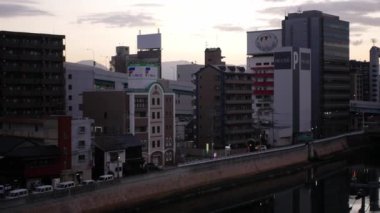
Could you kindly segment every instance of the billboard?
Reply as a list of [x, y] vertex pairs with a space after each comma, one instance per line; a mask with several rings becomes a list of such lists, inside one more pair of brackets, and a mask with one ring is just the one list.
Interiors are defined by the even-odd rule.
[[128, 66], [128, 67], [127, 73], [128, 79], [157, 79], [158, 77], [158, 67], [154, 65], [150, 64], [132, 64]]
[[282, 31], [283, 30], [279, 29], [277, 30], [257, 31], [247, 32], [247, 54], [259, 54], [272, 53], [276, 51], [279, 47], [282, 47]]
[[137, 37], [137, 48], [140, 49], [161, 49], [161, 34], [159, 33], [155, 34], [151, 34], [139, 35]]

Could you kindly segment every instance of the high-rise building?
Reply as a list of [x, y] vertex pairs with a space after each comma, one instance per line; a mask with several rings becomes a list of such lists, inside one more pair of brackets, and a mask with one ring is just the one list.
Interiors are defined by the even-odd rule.
[[379, 65], [380, 49], [379, 47], [373, 46], [370, 50], [370, 63], [369, 82], [369, 89], [370, 101], [373, 101], [380, 102], [380, 88], [379, 69]]
[[370, 93], [370, 84], [369, 77], [370, 63], [365, 61], [364, 62], [362, 61], [350, 60], [350, 65], [351, 87], [351, 92], [350, 99], [352, 100], [365, 101], [369, 101]]
[[5, 116], [22, 116], [35, 117], [49, 115], [65, 115], [65, 87], [64, 64], [65, 58], [64, 53], [65, 47], [64, 43], [65, 35], [56, 35], [29, 33], [20, 32], [0, 31], [0, 58], [1, 62], [0, 71], [0, 117]]
[[292, 46], [298, 48], [309, 48], [311, 52], [312, 109], [312, 124], [315, 137], [325, 137], [348, 131], [349, 117], [350, 83], [349, 66], [349, 23], [345, 21], [340, 20], [339, 17], [323, 13], [319, 11], [305, 11], [301, 13], [289, 13], [282, 22], [283, 32], [283, 46]]
[[245, 67], [220, 65], [207, 65], [196, 73], [194, 77], [196, 82], [195, 107], [195, 130], [196, 140], [199, 148], [204, 148], [208, 145], [211, 149], [218, 148], [223, 148], [230, 144], [234, 147], [246, 147], [249, 141], [253, 136], [254, 132], [252, 118], [252, 74], [246, 72]]
[[[274, 126], [273, 121], [273, 114], [274, 110], [273, 106], [274, 86], [274, 54], [276, 50], [282, 46], [281, 36], [282, 30], [280, 29], [273, 30], [257, 31], [247, 32], [247, 71], [253, 74], [252, 82], [253, 84], [253, 92], [252, 96], [253, 104], [253, 116], [255, 127], [263, 131], [263, 138], [272, 138], [273, 132], [272, 127]], [[270, 139], [268, 143], [272, 144], [274, 140]]]

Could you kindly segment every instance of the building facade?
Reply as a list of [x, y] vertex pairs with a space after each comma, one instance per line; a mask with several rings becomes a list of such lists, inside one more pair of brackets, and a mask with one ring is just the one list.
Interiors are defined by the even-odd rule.
[[379, 47], [373, 46], [370, 50], [370, 62], [369, 81], [369, 90], [370, 100], [368, 101], [372, 101], [379, 102], [380, 100], [380, 88], [379, 69], [379, 65], [380, 49]]
[[312, 92], [311, 81], [311, 50], [303, 48], [283, 47], [278, 49], [274, 54], [274, 85], [273, 120], [275, 120], [271, 134], [269, 134], [269, 138], [273, 138], [273, 146], [280, 146], [287, 145], [299, 142], [297, 138], [307, 135], [311, 135], [312, 129], [312, 124], [311, 119], [312, 113], [311, 96]]
[[136, 54], [130, 54], [129, 47], [127, 46], [120, 46], [116, 47], [116, 55], [112, 57], [110, 62], [111, 70], [116, 72], [127, 73], [131, 65], [140, 64], [148, 64], [156, 66], [158, 70], [157, 75], [160, 80], [162, 77], [161, 68], [162, 70], [161, 61], [161, 35], [159, 32], [154, 34], [139, 34], [137, 37], [137, 46], [138, 50]]
[[82, 96], [84, 91], [103, 90], [116, 90], [120, 91], [124, 90], [128, 88], [128, 84], [127, 75], [123, 73], [119, 73], [108, 71], [91, 66], [75, 63], [65, 63], [66, 71], [66, 114], [71, 116], [74, 118], [83, 118], [83, 111], [82, 107], [83, 103], [83, 98]]
[[[159, 83], [154, 83], [143, 89], [130, 89], [126, 91], [103, 91], [85, 92], [83, 96], [84, 98], [84, 115], [95, 120], [95, 128], [102, 129], [103, 134], [109, 135], [132, 134], [136, 136], [142, 142], [143, 148], [143, 156], [147, 164], [151, 162], [159, 166], [171, 165], [175, 163], [175, 154], [176, 150], [175, 135], [175, 97], [174, 93], [166, 92]], [[97, 105], [100, 101], [103, 105]]]
[[273, 111], [274, 81], [274, 54], [276, 50], [282, 46], [281, 34], [282, 32], [280, 28], [275, 30], [257, 31], [247, 32], [247, 72], [253, 73], [253, 92], [252, 96], [253, 104], [252, 106], [253, 110], [253, 116], [255, 127], [263, 131], [261, 136], [267, 139], [267, 143], [273, 145], [272, 129], [273, 125]]
[[3, 63], [0, 67], [0, 100], [0, 117], [5, 116], [22, 116], [35, 117], [47, 115], [65, 115], [65, 88], [64, 65], [65, 57], [64, 53], [65, 47], [64, 42], [65, 36], [61, 35], [39, 34], [18, 32], [0, 31], [0, 59]]
[[370, 82], [369, 77], [370, 63], [365, 61], [364, 62], [362, 61], [350, 60], [350, 65], [351, 87], [351, 95], [350, 99], [352, 100], [365, 101], [369, 101], [370, 99]]
[[252, 105], [252, 74], [246, 72], [245, 67], [218, 65], [207, 65], [195, 74], [194, 79], [196, 83], [195, 106], [195, 140], [200, 148], [211, 147], [211, 149], [218, 148], [223, 148], [230, 144], [234, 147], [246, 147], [249, 139], [253, 138]]
[[82, 180], [89, 179], [93, 179], [92, 175], [93, 161], [93, 146], [94, 142], [93, 125], [94, 121], [91, 119], [85, 118], [83, 119], [72, 119], [71, 122], [71, 168], [76, 177], [76, 181], [80, 182]]
[[339, 17], [323, 13], [319, 11], [305, 11], [301, 13], [289, 13], [282, 22], [283, 33], [282, 38], [283, 42], [283, 46], [292, 46], [296, 48], [309, 48], [312, 53], [311, 63], [312, 83], [312, 124], [314, 131], [314, 136], [319, 137], [325, 137], [342, 133], [348, 131], [349, 117], [350, 84], [349, 67], [349, 23], [345, 21], [340, 20]]

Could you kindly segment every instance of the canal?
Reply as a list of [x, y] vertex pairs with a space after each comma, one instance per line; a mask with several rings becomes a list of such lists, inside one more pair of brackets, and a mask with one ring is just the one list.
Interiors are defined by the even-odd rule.
[[379, 202], [379, 177], [380, 159], [376, 156], [377, 152], [373, 149], [354, 151], [342, 157], [319, 161], [307, 166], [288, 169], [232, 181], [225, 183], [180, 193], [160, 200], [152, 200], [126, 209], [122, 209], [116, 212], [240, 212], [277, 213], [308, 213], [371, 212], [378, 212]]

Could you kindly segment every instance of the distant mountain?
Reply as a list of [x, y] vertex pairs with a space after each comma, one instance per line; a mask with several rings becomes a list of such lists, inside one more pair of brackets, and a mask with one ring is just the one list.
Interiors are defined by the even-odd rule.
[[176, 80], [176, 73], [177, 65], [180, 64], [190, 64], [190, 62], [188, 61], [183, 60], [180, 60], [176, 61], [170, 61], [162, 62], [162, 78], [166, 79], [175, 80]]
[[[93, 66], [93, 60], [84, 60], [77, 62], [77, 63], [90, 66]], [[108, 70], [107, 67], [102, 64], [98, 63], [97, 62], [95, 67], [98, 68], [106, 70]]]

